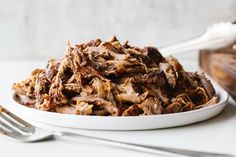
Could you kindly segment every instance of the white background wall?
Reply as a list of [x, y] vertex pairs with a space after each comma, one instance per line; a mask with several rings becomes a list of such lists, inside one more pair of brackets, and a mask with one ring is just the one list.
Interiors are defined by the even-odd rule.
[[123, 41], [129, 40], [131, 44], [135, 44], [139, 46], [150, 45], [160, 46], [165, 45], [194, 37], [202, 33], [206, 27], [221, 21], [232, 21], [236, 20], [236, 0], [60, 0], [0, 0], [0, 59], [43, 59], [53, 57], [60, 57], [64, 53], [66, 40], [71, 40], [74, 44], [80, 42], [84, 42], [91, 39], [98, 38], [107, 39], [114, 35]]

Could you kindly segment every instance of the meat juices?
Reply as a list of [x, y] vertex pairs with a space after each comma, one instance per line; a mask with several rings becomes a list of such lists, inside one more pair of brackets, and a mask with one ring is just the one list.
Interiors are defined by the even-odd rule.
[[153, 47], [140, 48], [131, 46], [126, 41], [123, 45], [114, 37], [109, 41], [102, 42], [99, 38], [84, 44], [76, 45], [73, 48], [69, 43], [67, 51], [63, 58], [58, 60], [54, 59], [49, 60], [45, 69], [35, 69], [28, 78], [21, 82], [13, 84], [14, 96], [15, 100], [21, 104], [40, 110], [54, 112], [69, 114], [110, 116], [129, 116], [154, 115], [181, 112], [188, 111], [215, 104], [218, 101], [214, 89], [209, 80], [205, 77], [203, 73], [195, 72], [186, 72], [175, 58], [170, 56], [165, 58], [160, 53], [157, 48]]

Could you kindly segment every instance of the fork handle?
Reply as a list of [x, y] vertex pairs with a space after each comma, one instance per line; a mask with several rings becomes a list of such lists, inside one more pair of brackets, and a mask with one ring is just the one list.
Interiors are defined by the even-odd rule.
[[183, 52], [192, 51], [190, 50], [210, 49], [216, 49], [221, 48], [227, 46], [231, 44], [235, 41], [236, 35], [236, 26], [235, 24], [227, 23], [218, 23], [208, 28], [206, 32], [202, 35], [201, 36], [194, 39], [190, 40], [177, 44], [165, 47], [159, 47], [159, 51], [163, 53], [163, 55], [174, 55]]
[[74, 136], [78, 136], [95, 141], [106, 144], [112, 144], [113, 146], [125, 148], [139, 151], [144, 152], [155, 154], [165, 155], [170, 156], [170, 155], [175, 156], [177, 155], [180, 156], [199, 157], [236, 157], [236, 156], [228, 154], [217, 153], [200, 151], [173, 148], [157, 146], [145, 145], [119, 141], [105, 138], [103, 138], [92, 136], [80, 134], [67, 132], [60, 132], [59, 135]]
[[174, 45], [169, 46], [165, 47], [160, 47], [159, 50], [162, 54], [166, 56], [171, 55], [175, 55], [183, 52], [187, 52], [195, 50], [206, 49], [214, 47], [214, 49], [227, 45], [228, 45], [228, 42], [224, 41], [227, 40], [221, 37], [216, 37], [209, 39], [208, 39], [204, 36], [200, 36], [200, 37], [187, 41]]

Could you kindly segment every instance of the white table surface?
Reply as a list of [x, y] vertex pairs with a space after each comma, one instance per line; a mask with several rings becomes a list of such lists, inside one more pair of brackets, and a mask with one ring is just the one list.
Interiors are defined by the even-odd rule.
[[[191, 125], [174, 128], [156, 130], [119, 132], [120, 131], [83, 131], [86, 133], [119, 140], [137, 143], [161, 146], [167, 146], [179, 148], [191, 149], [236, 154], [236, 105], [231, 99], [225, 109], [221, 114], [216, 117], [206, 121]], [[1, 157], [8, 156], [6, 157], [15, 156], [33, 157], [54, 156], [60, 157], [63, 156], [99, 156], [108, 157], [133, 156], [137, 157], [146, 156], [158, 156], [151, 154], [146, 154], [141, 152], [117, 148], [106, 145], [99, 144], [76, 138], [67, 137], [59, 138], [53, 141], [34, 143], [22, 143], [16, 142], [4, 136], [0, 136], [0, 151]], [[4, 98], [6, 89], [11, 87], [12, 82], [18, 81], [23, 79], [28, 75], [30, 71], [37, 67], [43, 67], [46, 65], [46, 61], [18, 61], [16, 60], [8, 61], [0, 60], [0, 96], [1, 94], [0, 104], [3, 104], [7, 102]], [[191, 62], [196, 67], [196, 61], [192, 59], [187, 62]]]

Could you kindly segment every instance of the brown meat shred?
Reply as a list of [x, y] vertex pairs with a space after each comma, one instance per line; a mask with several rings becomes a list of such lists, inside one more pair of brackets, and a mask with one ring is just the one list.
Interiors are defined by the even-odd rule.
[[130, 46], [127, 41], [122, 45], [115, 36], [108, 41], [103, 41], [99, 39], [92, 40], [83, 44], [78, 44], [73, 47], [68, 43], [68, 47], [64, 56], [60, 59], [50, 59], [45, 69], [35, 69], [26, 80], [13, 84], [14, 98], [19, 103], [39, 110], [69, 114], [88, 115], [113, 116], [129, 116], [154, 115], [181, 112], [197, 109], [215, 104], [218, 100], [214, 89], [211, 83], [203, 73], [195, 72], [186, 72], [176, 58], [171, 56], [164, 58], [156, 47], [146, 47], [142, 49], [134, 46]]

